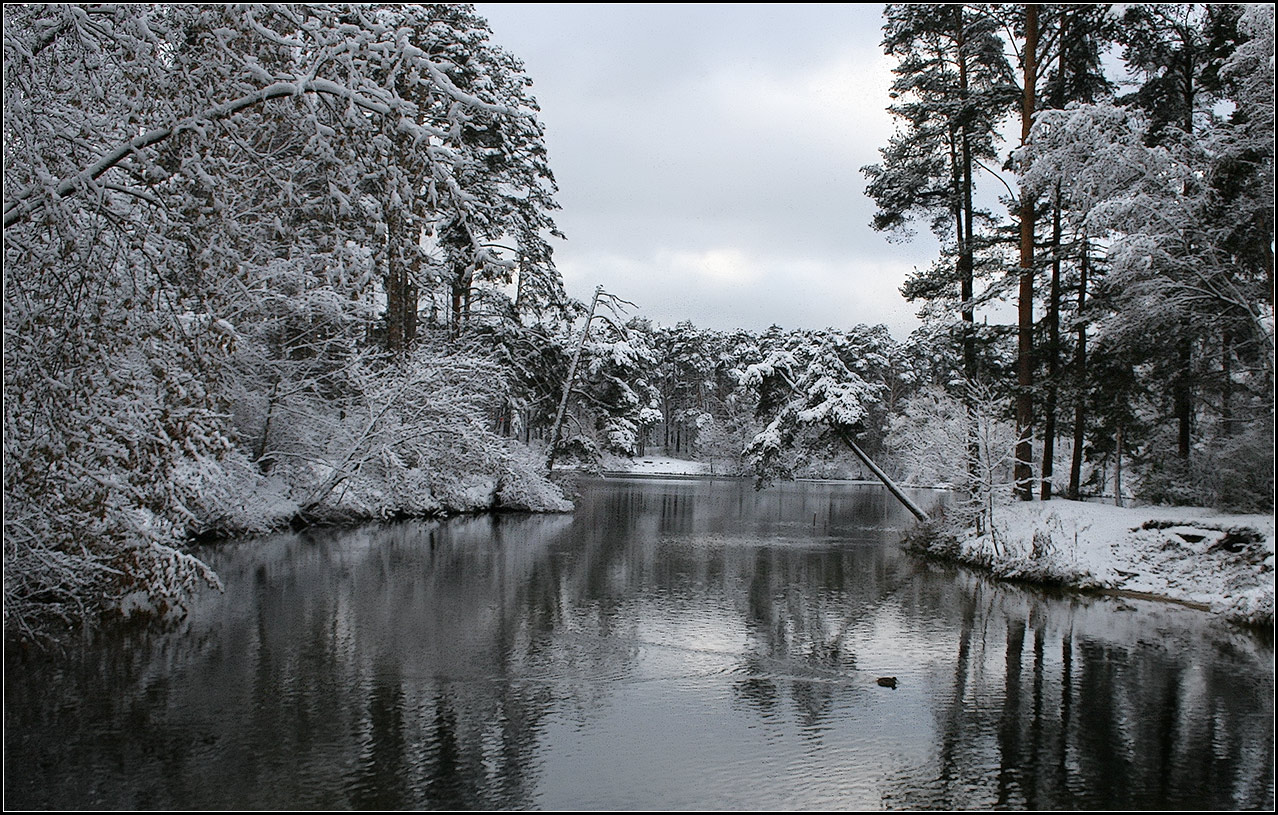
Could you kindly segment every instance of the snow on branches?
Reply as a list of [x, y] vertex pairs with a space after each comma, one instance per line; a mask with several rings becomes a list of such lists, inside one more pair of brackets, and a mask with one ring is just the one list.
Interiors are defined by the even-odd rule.
[[1246, 148], [1246, 158], [1269, 179], [1270, 188], [1257, 187], [1261, 194], [1225, 190], [1228, 155], [1244, 138], [1245, 125], [1219, 124], [1199, 139], [1183, 134], [1162, 144], [1147, 144], [1148, 120], [1138, 111], [1112, 103], [1072, 104], [1065, 109], [1039, 112], [1030, 143], [1017, 156], [1026, 168], [1024, 179], [1034, 190], [1058, 186], [1080, 228], [1103, 243], [1114, 289], [1124, 291], [1134, 307], [1117, 315], [1114, 330], [1126, 330], [1151, 318], [1168, 320], [1185, 313], [1243, 314], [1258, 346], [1264, 349], [1271, 376], [1274, 369], [1273, 311], [1265, 292], [1266, 280], [1246, 268], [1239, 226], [1267, 218], [1272, 231], [1272, 129], [1264, 149]]
[[786, 464], [785, 454], [793, 448], [800, 433], [809, 428], [833, 429], [839, 432], [856, 432], [867, 418], [869, 407], [878, 401], [884, 385], [867, 383], [854, 369], [856, 353], [847, 335], [833, 331], [796, 333], [785, 346], [773, 349], [762, 361], [747, 366], [740, 378], [742, 385], [754, 389], [758, 396], [759, 413], [772, 416], [769, 423], [747, 446], [745, 454], [761, 482], [792, 475], [792, 467]]
[[[420, 298], [453, 303], [457, 320], [478, 285], [501, 286], [519, 276], [519, 311], [563, 304], [562, 282], [549, 259], [555, 189], [528, 80], [518, 60], [490, 43], [488, 26], [469, 5], [131, 5], [9, 5], [4, 8], [4, 423], [6, 622], [48, 616], [79, 620], [110, 609], [169, 607], [207, 571], [172, 547], [187, 532], [235, 518], [255, 527], [243, 510], [211, 517], [209, 473], [248, 482], [294, 452], [321, 461], [323, 472], [289, 498], [298, 509], [318, 505], [378, 468], [420, 470], [427, 459], [482, 460], [496, 483], [508, 457], [490, 429], [471, 426], [505, 380], [472, 360], [448, 376], [411, 354]], [[454, 457], [414, 436], [425, 426], [470, 448]], [[435, 401], [413, 401], [414, 389], [438, 389]]]

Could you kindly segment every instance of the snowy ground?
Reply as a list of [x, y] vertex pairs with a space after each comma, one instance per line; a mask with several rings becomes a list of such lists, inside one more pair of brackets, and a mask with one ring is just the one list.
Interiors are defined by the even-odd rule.
[[673, 475], [696, 476], [713, 474], [710, 463], [686, 460], [656, 455], [632, 457], [631, 458], [611, 457], [604, 461], [602, 468], [605, 473], [616, 473], [638, 475]]
[[996, 509], [992, 533], [978, 537], [970, 533], [956, 541], [926, 546], [927, 550], [988, 568], [997, 576], [1156, 596], [1219, 612], [1238, 622], [1272, 625], [1274, 605], [1275, 523], [1273, 515], [1237, 515], [1190, 507], [1154, 507], [1120, 508], [1105, 504], [1059, 500], [1002, 506]]

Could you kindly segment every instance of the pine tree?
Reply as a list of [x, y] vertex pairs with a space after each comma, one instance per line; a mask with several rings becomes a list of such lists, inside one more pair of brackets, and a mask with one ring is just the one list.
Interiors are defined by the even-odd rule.
[[[1046, 26], [1052, 30], [1059, 43], [1054, 64], [1050, 66], [1043, 82], [1045, 100], [1052, 109], [1062, 109], [1070, 102], [1093, 102], [1108, 96], [1114, 87], [1103, 72], [1101, 56], [1104, 48], [1116, 35], [1115, 21], [1105, 7], [1084, 5], [1072, 6], [1047, 6]], [[1046, 356], [1045, 394], [1043, 408], [1043, 447], [1040, 496], [1044, 501], [1052, 498], [1054, 461], [1062, 347], [1060, 325], [1064, 284], [1061, 271], [1069, 249], [1064, 244], [1065, 217], [1060, 184], [1047, 192], [1050, 198], [1052, 230], [1048, 246], [1051, 260], [1051, 272], [1046, 305], [1047, 340], [1040, 354]], [[1083, 234], [1077, 242], [1073, 255], [1078, 272], [1077, 318], [1080, 324], [1077, 334], [1074, 365], [1076, 383], [1085, 381], [1086, 357], [1086, 330], [1081, 321], [1086, 299], [1088, 242]], [[1085, 400], [1080, 389], [1075, 388], [1074, 443], [1068, 494], [1077, 499], [1085, 417]]]
[[[1031, 500], [1033, 496], [1032, 473], [1033, 375], [1033, 323], [1035, 220], [1036, 200], [1023, 184], [1019, 194], [1019, 228], [1018, 335], [1016, 416], [1018, 437], [1014, 476], [1016, 484], [1016, 493], [1021, 500]], [[1024, 43], [1021, 49], [1022, 95], [1020, 110], [1022, 144], [1028, 144], [1037, 102], [1039, 46], [1038, 4], [1027, 4], [1024, 9]]]
[[[898, 101], [889, 108], [901, 127], [882, 151], [883, 163], [862, 168], [870, 182], [866, 190], [880, 208], [872, 224], [875, 229], [907, 235], [911, 217], [926, 217], [938, 237], [954, 246], [954, 265], [939, 281], [916, 279], [902, 289], [907, 297], [957, 296], [963, 327], [963, 360], [965, 376], [975, 379], [977, 362], [974, 317], [978, 212], [973, 203], [974, 184], [979, 165], [996, 157], [997, 123], [1004, 116], [1015, 93], [993, 19], [965, 5], [890, 4], [885, 8], [884, 51], [899, 59], [891, 94]], [[939, 283], [947, 279], [955, 282], [957, 291], [947, 295]]]

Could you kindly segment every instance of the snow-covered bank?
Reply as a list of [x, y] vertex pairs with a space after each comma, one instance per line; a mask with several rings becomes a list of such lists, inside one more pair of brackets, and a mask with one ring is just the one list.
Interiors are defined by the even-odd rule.
[[1226, 514], [1203, 508], [1154, 506], [1123, 508], [1097, 503], [1058, 500], [1012, 504], [997, 508], [991, 527], [978, 537], [973, 531], [956, 529], [953, 520], [943, 519], [912, 532], [908, 543], [914, 551], [987, 569], [997, 577], [1089, 589], [1150, 595], [1203, 608], [1243, 624], [1272, 625], [1274, 610], [1275, 518], [1271, 515]]
[[644, 455], [631, 458], [608, 455], [602, 463], [602, 471], [606, 474], [699, 476], [713, 474], [711, 465], [706, 462], [701, 462], [656, 455]]
[[546, 478], [540, 454], [514, 443], [498, 450], [471, 473], [456, 467], [362, 467], [353, 472], [341, 472], [324, 462], [284, 463], [265, 476], [241, 455], [229, 455], [223, 461], [181, 468], [177, 475], [187, 493], [198, 497], [190, 502], [192, 518], [188, 533], [201, 537], [233, 537], [258, 535], [299, 523], [328, 525], [403, 517], [427, 517], [490, 511], [568, 512], [574, 508], [558, 486]]

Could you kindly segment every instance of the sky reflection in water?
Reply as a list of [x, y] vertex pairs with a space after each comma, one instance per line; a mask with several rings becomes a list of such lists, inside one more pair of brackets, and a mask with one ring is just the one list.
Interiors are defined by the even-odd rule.
[[[910, 559], [895, 544], [909, 517], [879, 487], [794, 483], [758, 493], [743, 481], [586, 481], [574, 516], [490, 516], [301, 533], [220, 546], [209, 554], [228, 591], [202, 597], [178, 632], [115, 632], [74, 660], [9, 654], [6, 668], [6, 805], [10, 807], [387, 808], [1260, 808], [1273, 806], [1273, 643], [1185, 609], [1133, 601], [1046, 596]], [[896, 690], [876, 684], [882, 676], [898, 677]]]

